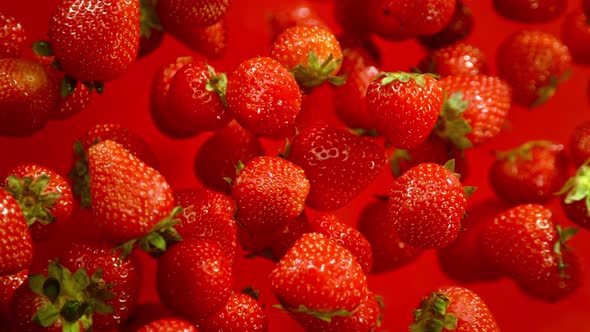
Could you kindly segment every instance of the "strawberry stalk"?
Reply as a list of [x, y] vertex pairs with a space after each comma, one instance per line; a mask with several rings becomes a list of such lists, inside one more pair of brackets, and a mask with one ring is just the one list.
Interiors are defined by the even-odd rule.
[[423, 300], [421, 308], [414, 311], [414, 323], [409, 327], [411, 332], [441, 332], [444, 330], [454, 330], [457, 326], [457, 316], [446, 312], [447, 311], [450, 300], [445, 294], [435, 292], [430, 295], [430, 297]]
[[57, 192], [45, 192], [51, 180], [48, 175], [43, 174], [36, 179], [27, 176], [20, 178], [14, 175], [10, 175], [7, 179], [7, 185], [4, 189], [14, 197], [18, 202], [29, 227], [36, 222], [46, 225], [55, 222], [55, 217], [52, 212], [56, 202], [61, 197], [61, 193]]
[[217, 74], [214, 69], [214, 68], [207, 64], [208, 71], [211, 78], [207, 81], [206, 88], [207, 91], [214, 92], [219, 96], [224, 106], [227, 107], [226, 93], [227, 85], [227, 81], [228, 83], [227, 77], [225, 73]]

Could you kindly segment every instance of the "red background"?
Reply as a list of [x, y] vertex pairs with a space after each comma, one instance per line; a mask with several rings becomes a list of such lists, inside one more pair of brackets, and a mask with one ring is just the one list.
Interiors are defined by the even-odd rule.
[[[142, 135], [151, 146], [160, 162], [160, 170], [174, 189], [201, 186], [193, 173], [193, 158], [202, 141], [211, 134], [202, 134], [195, 138], [186, 140], [173, 140], [161, 134], [153, 125], [148, 112], [149, 90], [152, 76], [159, 67], [180, 56], [194, 54], [190, 50], [167, 36], [160, 48], [154, 53], [136, 63], [126, 75], [106, 85], [104, 94], [95, 97], [89, 108], [68, 120], [51, 122], [33, 137], [24, 139], [0, 138], [0, 172], [19, 163], [28, 162], [43, 164], [65, 176], [71, 166], [72, 146], [75, 139], [96, 123], [103, 122], [119, 123]], [[494, 198], [487, 183], [487, 173], [492, 160], [491, 150], [511, 148], [531, 139], [545, 139], [566, 143], [571, 131], [577, 124], [590, 118], [587, 88], [590, 69], [574, 65], [573, 75], [547, 104], [534, 110], [513, 107], [509, 115], [509, 124], [501, 135], [489, 144], [469, 153], [471, 173], [465, 183], [480, 187], [470, 202], [475, 203]], [[530, 299], [521, 293], [512, 281], [505, 279], [492, 283], [480, 283], [468, 285], [487, 302], [503, 331], [576, 332], [589, 331], [588, 322], [590, 311], [590, 284], [586, 275], [583, 286], [573, 295], [555, 304]], [[386, 308], [382, 331], [403, 331], [410, 324], [414, 307], [422, 297], [439, 286], [456, 284], [439, 270], [434, 252], [428, 252], [414, 263], [397, 271], [369, 278], [370, 288], [384, 297]], [[211, 63], [220, 71], [231, 71], [238, 63], [250, 57], [268, 54], [270, 40], [267, 15], [272, 11], [295, 2], [283, 0], [236, 0], [228, 14], [229, 45], [225, 57]], [[467, 1], [475, 17], [475, 28], [468, 41], [484, 50], [493, 69], [495, 49], [506, 35], [523, 27], [500, 17], [494, 12], [490, 1]], [[236, 290], [251, 284], [263, 291], [261, 301], [265, 303], [270, 330], [295, 331], [300, 330], [291, 319], [269, 306], [276, 303], [270, 292], [265, 278], [274, 264], [260, 259], [238, 259], [236, 265]], [[50, 16], [57, 0], [29, 1], [2, 0], [0, 4], [0, 11], [16, 17], [23, 23], [31, 40], [44, 38]], [[389, 71], [403, 70], [416, 65], [426, 52], [414, 41], [395, 43], [378, 40], [384, 59], [383, 69]], [[366, 192], [337, 214], [350, 224], [356, 224], [359, 213], [373, 193], [386, 193], [391, 177], [386, 169]], [[77, 237], [87, 229], [79, 226], [90, 219], [87, 212], [76, 212], [70, 226], [71, 231], [40, 247], [44, 256], [59, 254], [60, 243], [67, 243], [67, 238]], [[580, 254], [584, 267], [590, 260], [590, 233], [583, 231], [570, 243]], [[144, 300], [157, 299], [153, 289], [154, 264], [145, 256], [145, 269]], [[324, 89], [318, 97], [317, 111], [332, 119], [330, 92]], [[325, 19], [337, 29], [331, 17], [331, 1], [314, 1], [314, 5]], [[563, 17], [548, 24], [536, 24], [529, 27], [560, 34]], [[568, 224], [556, 202], [548, 204], [561, 223]], [[274, 153], [282, 143], [265, 141], [268, 153]], [[581, 1], [570, 1], [570, 10], [579, 5]]]

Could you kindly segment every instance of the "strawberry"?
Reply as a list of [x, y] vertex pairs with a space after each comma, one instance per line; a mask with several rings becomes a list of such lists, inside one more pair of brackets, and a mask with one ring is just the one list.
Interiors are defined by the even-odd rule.
[[1, 237], [0, 262], [0, 276], [10, 275], [21, 271], [27, 268], [31, 265], [33, 256], [33, 246], [29, 229], [18, 202], [10, 193], [0, 188], [0, 211], [4, 211], [0, 216], [0, 233], [4, 235]]
[[523, 0], [494, 0], [493, 2], [495, 10], [504, 17], [514, 21], [529, 23], [538, 23], [551, 21], [558, 18], [565, 10], [568, 2], [564, 0], [539, 0], [535, 1]]
[[86, 6], [76, 0], [64, 0], [59, 3], [55, 9], [49, 25], [48, 38], [53, 53], [66, 75], [75, 80], [92, 83], [100, 92], [103, 82], [110, 81], [124, 74], [134, 62], [138, 53], [140, 34], [140, 14], [139, 1], [111, 0], [91, 0]]
[[155, 7], [158, 1], [154, 0], [139, 0], [140, 8], [140, 38], [137, 59], [144, 57], [156, 50], [160, 45], [164, 36], [163, 29], [159, 21]]
[[334, 3], [333, 15], [336, 21], [342, 27], [344, 31], [352, 31], [364, 34], [368, 34], [368, 1], [358, 0], [335, 0]]
[[590, 16], [590, 0], [582, 0], [584, 13], [588, 16]]
[[327, 125], [319, 125], [304, 129], [293, 139], [287, 159], [299, 166], [305, 171], [305, 176], [309, 179], [310, 189], [306, 204], [311, 208], [324, 211], [336, 210], [348, 204], [351, 200], [360, 195], [382, 170], [386, 161], [384, 149], [369, 138], [358, 136], [344, 130]]
[[259, 140], [255, 135], [241, 127], [234, 119], [226, 127], [217, 131], [212, 135], [206, 139], [199, 149], [195, 157], [194, 166], [194, 170], [195, 174], [202, 184], [211, 189], [218, 191], [229, 193], [231, 188], [225, 179], [235, 180], [236, 174], [236, 167], [239, 161], [246, 163], [255, 157], [265, 155]]
[[579, 10], [569, 13], [566, 17], [563, 24], [562, 38], [563, 42], [568, 48], [571, 54], [573, 61], [579, 64], [586, 65], [590, 65], [590, 17]]
[[414, 332], [437, 331], [444, 331], [469, 332], [474, 331], [499, 332], [500, 330], [493, 315], [483, 300], [474, 292], [466, 288], [457, 286], [445, 287], [439, 289], [423, 299], [420, 309], [415, 310], [414, 315], [414, 322], [410, 327], [410, 331]]
[[513, 101], [517, 104], [526, 107], [536, 107], [548, 101], [555, 92], [559, 84], [569, 78], [571, 67], [571, 56], [567, 47], [556, 37], [551, 34], [536, 30], [521, 30], [510, 35], [502, 41], [497, 50], [496, 57], [498, 76], [507, 82], [512, 87]]
[[440, 119], [435, 130], [437, 134], [451, 142], [460, 150], [483, 144], [499, 134], [506, 120], [511, 104], [511, 98], [510, 87], [498, 77], [484, 75], [464, 76], [449, 76], [438, 81], [448, 96], [440, 115]]
[[387, 212], [388, 206], [387, 201], [377, 200], [366, 205], [359, 216], [358, 225], [359, 232], [365, 236], [371, 246], [373, 259], [373, 264], [370, 272], [374, 274], [388, 272], [399, 268], [417, 259], [421, 254], [423, 250], [412, 247], [402, 242], [393, 225], [387, 218]]
[[236, 203], [236, 219], [239, 225], [251, 231], [271, 232], [282, 228], [291, 220], [302, 214], [306, 198], [310, 190], [310, 182], [306, 177], [303, 169], [295, 164], [282, 158], [271, 156], [260, 156], [252, 159], [240, 170], [232, 186], [232, 196]]
[[410, 38], [420, 35], [431, 35], [439, 32], [447, 26], [451, 19], [455, 9], [456, 1], [452, 0], [448, 1], [444, 0], [403, 0], [399, 1], [383, 0], [368, 0], [368, 19], [369, 27], [371, 31], [386, 39], [393, 40], [398, 40]]
[[441, 48], [452, 44], [458, 41], [466, 39], [470, 34], [473, 29], [473, 15], [469, 7], [466, 5], [464, 0], [456, 0], [456, 2], [453, 14], [447, 25], [440, 31], [432, 35], [419, 36], [417, 39], [419, 43], [428, 48], [433, 49]]
[[0, 58], [20, 58], [26, 47], [26, 43], [27, 37], [26, 32], [21, 23], [15, 18], [4, 13], [0, 13]]
[[270, 18], [270, 28], [272, 41], [276, 40], [276, 39], [280, 33], [289, 28], [300, 25], [313, 25], [323, 27], [327, 27], [327, 25], [321, 18], [316, 10], [305, 1], [300, 1], [289, 5], [288, 7], [284, 7], [271, 13]]
[[145, 325], [137, 330], [137, 332], [199, 332], [199, 330], [192, 324], [187, 321], [181, 319], [175, 318], [160, 318], [162, 319], [155, 320]]
[[313, 232], [319, 233], [349, 250], [357, 260], [365, 273], [369, 273], [371, 269], [373, 261], [373, 257], [370, 244], [363, 234], [354, 228], [346, 224], [338, 216], [331, 214], [327, 214], [312, 219], [309, 223]]
[[547, 141], [530, 141], [518, 147], [508, 151], [498, 152], [489, 172], [489, 182], [496, 195], [500, 198], [513, 205], [525, 203], [543, 203], [549, 201], [564, 183], [567, 178], [564, 172], [567, 168], [567, 163], [564, 151], [564, 146]]
[[258, 303], [256, 298], [244, 293], [232, 293], [228, 301], [223, 308], [212, 315], [198, 322], [199, 332], [216, 332], [220, 331], [235, 332], [245, 332], [266, 331], [268, 330], [266, 318], [266, 314]]
[[181, 242], [174, 245], [159, 258], [156, 273], [156, 289], [160, 300], [165, 307], [173, 313], [192, 322], [205, 318], [213, 314], [224, 307], [230, 297], [233, 284], [233, 278], [230, 260], [218, 244], [210, 240], [199, 239], [193, 241]]
[[30, 60], [9, 58], [0, 60], [0, 89], [2, 93], [0, 97], [0, 136], [22, 137], [29, 136], [42, 129], [49, 120], [51, 112], [58, 102], [59, 94], [57, 86], [43, 66]]
[[272, 290], [286, 312], [296, 312], [308, 314], [327, 321], [336, 316], [349, 316], [359, 306], [367, 292], [367, 280], [359, 263], [349, 251], [319, 233], [308, 233], [301, 236], [270, 273], [269, 278]]
[[231, 5], [231, 0], [205, 0], [201, 1], [177, 0], [159, 0], [156, 7], [158, 15], [165, 30], [172, 26], [180, 26], [207, 27], [221, 20], [228, 10]]
[[388, 205], [388, 218], [393, 225], [401, 240], [411, 246], [424, 249], [436, 249], [444, 247], [454, 241], [458, 234], [465, 210], [467, 198], [476, 188], [470, 187], [463, 188], [458, 176], [454, 173], [454, 161], [450, 161], [444, 166], [432, 163], [419, 164], [407, 171], [395, 180], [391, 186]]
[[70, 186], [63, 177], [58, 174], [47, 167], [35, 164], [22, 164], [9, 171], [7, 176], [4, 181], [4, 189], [16, 198], [20, 206], [24, 216], [30, 229], [33, 241], [41, 241], [50, 238], [55, 232], [55, 226], [48, 226], [55, 222], [63, 223], [69, 220], [73, 209], [73, 196]]
[[301, 107], [301, 92], [293, 75], [276, 60], [266, 57], [257, 57], [244, 61], [229, 75], [226, 96], [229, 110], [239, 124], [246, 129], [257, 135], [273, 137], [284, 137], [290, 133]]
[[88, 159], [87, 155], [90, 147], [100, 142], [107, 140], [111, 140], [120, 144], [124, 147], [133, 155], [152, 167], [157, 168], [158, 162], [151, 149], [142, 137], [126, 128], [118, 124], [108, 123], [99, 123], [92, 127], [75, 142], [74, 147], [74, 165], [68, 175], [72, 182], [72, 188], [75, 196], [80, 199], [82, 207], [91, 207], [90, 186], [90, 180], [88, 166]]
[[176, 241], [179, 237], [172, 226], [179, 221], [173, 217], [179, 212], [180, 208], [173, 208], [174, 200], [171, 188], [162, 175], [133, 155], [120, 144], [110, 140], [106, 140], [90, 147], [88, 151], [88, 166], [90, 178], [90, 191], [92, 203], [92, 211], [97, 225], [103, 232], [106, 237], [122, 245], [122, 255], [127, 256], [133, 248], [134, 243], [138, 241], [142, 249], [158, 253], [166, 249], [166, 240]]
[[570, 160], [574, 166], [578, 167], [584, 164], [590, 157], [590, 121], [586, 121], [577, 125], [573, 130], [570, 136], [569, 143], [568, 147]]
[[[167, 318], [174, 318], [174, 315], [167, 310], [158, 300], [150, 300], [138, 304], [129, 319], [119, 326], [117, 330], [119, 332], [138, 332], [139, 329], [148, 324], [155, 321]], [[169, 332], [175, 332], [174, 330]]]
[[104, 302], [113, 307], [113, 311], [107, 315], [98, 315], [93, 317], [93, 328], [104, 329], [112, 329], [128, 319], [133, 312], [137, 305], [141, 291], [142, 266], [139, 255], [132, 255], [126, 260], [120, 260], [117, 253], [111, 250], [110, 246], [107, 242], [87, 241], [83, 241], [79, 240], [68, 244], [61, 256], [60, 264], [72, 271], [83, 269], [89, 274], [93, 274], [100, 269], [101, 277], [100, 283], [112, 285], [109, 289], [113, 297]]
[[275, 59], [292, 72], [299, 85], [304, 89], [311, 89], [318, 86], [327, 81], [336, 85], [342, 85], [343, 79], [335, 76], [338, 72], [341, 66], [342, 58], [342, 50], [337, 39], [331, 31], [326, 28], [314, 25], [300, 25], [285, 29], [276, 39], [271, 48], [271, 57]]
[[560, 200], [562, 209], [568, 218], [573, 222], [587, 229], [590, 229], [590, 189], [588, 186], [588, 179], [590, 176], [589, 158], [585, 163], [578, 167], [576, 174], [567, 180], [561, 189], [556, 194], [561, 195]]
[[25, 269], [21, 271], [14, 274], [0, 276], [0, 324], [3, 326], [8, 326], [10, 321], [10, 310], [9, 306], [15, 292], [18, 287], [22, 284], [27, 281], [29, 271]]
[[419, 63], [419, 69], [425, 73], [431, 73], [439, 75], [443, 77], [459, 75], [478, 75], [480, 74], [487, 75], [489, 71], [487, 60], [482, 50], [470, 44], [462, 42], [458, 42], [433, 51]]
[[222, 57], [225, 53], [227, 46], [227, 27], [226, 20], [223, 19], [207, 27], [181, 26], [178, 27], [172, 26], [167, 27], [166, 31], [192, 50], [202, 54], [209, 59], [216, 59]]
[[366, 95], [367, 108], [377, 126], [377, 131], [396, 147], [405, 149], [413, 147], [425, 140], [434, 127], [443, 105], [444, 93], [438, 82], [431, 75], [424, 75], [397, 72], [393, 73], [384, 73], [377, 77], [369, 84]]

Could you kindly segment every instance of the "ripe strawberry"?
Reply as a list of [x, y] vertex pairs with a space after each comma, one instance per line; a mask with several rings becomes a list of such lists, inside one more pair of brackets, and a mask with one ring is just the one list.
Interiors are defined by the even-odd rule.
[[367, 280], [359, 263], [349, 251], [319, 233], [308, 233], [301, 236], [270, 273], [269, 278], [273, 292], [285, 310], [289, 312], [299, 312], [307, 314], [329, 321], [331, 317], [349, 315], [359, 306], [367, 292]]
[[344, 31], [353, 31], [362, 34], [368, 34], [368, 1], [360, 0], [335, 0], [334, 3], [333, 15], [336, 21], [342, 27]]
[[268, 330], [265, 313], [259, 304], [256, 299], [247, 294], [239, 293], [232, 293], [228, 301], [223, 308], [210, 316], [198, 322], [199, 332], [216, 332], [220, 331], [235, 332], [245, 332], [266, 331]]
[[222, 308], [227, 302], [230, 297], [233, 284], [233, 278], [231, 264], [229, 259], [219, 245], [215, 241], [199, 239], [192, 241], [181, 242], [174, 245], [159, 258], [156, 273], [156, 289], [160, 300], [165, 307], [173, 313], [192, 322], [210, 316]]
[[106, 315], [97, 315], [93, 317], [93, 328], [104, 329], [113, 329], [129, 318], [136, 308], [141, 292], [142, 267], [139, 255], [132, 255], [126, 260], [120, 260], [117, 253], [111, 250], [111, 246], [107, 242], [87, 241], [80, 240], [67, 245], [60, 257], [60, 263], [65, 267], [72, 271], [83, 269], [91, 275], [100, 270], [101, 272], [101, 283], [113, 286], [108, 290], [112, 293], [113, 297], [104, 302], [113, 307], [113, 312]]
[[536, 30], [521, 30], [508, 36], [499, 46], [496, 55], [496, 60], [499, 77], [506, 81], [512, 88], [514, 102], [524, 107], [535, 107], [549, 100], [556, 90], [559, 84], [568, 78], [571, 67], [571, 56], [567, 47], [556, 37], [550, 34]]
[[371, 31], [386, 39], [394, 40], [398, 40], [410, 38], [420, 35], [431, 35], [439, 32], [447, 26], [453, 15], [456, 3], [456, 0], [403, 0], [399, 1], [381, 0], [368, 0], [368, 19], [369, 27]]
[[271, 58], [263, 57], [258, 57], [244, 61], [229, 75], [226, 94], [229, 110], [239, 124], [246, 129], [257, 135], [273, 137], [284, 137], [290, 133], [301, 108], [301, 92], [293, 75], [277, 61]]
[[463, 187], [458, 177], [454, 172], [454, 160], [442, 166], [432, 163], [419, 164], [407, 171], [395, 180], [391, 186], [388, 207], [388, 218], [393, 225], [401, 240], [411, 246], [426, 249], [436, 249], [444, 247], [454, 241], [458, 234], [465, 210], [467, 197], [473, 192], [474, 187]]
[[439, 81], [448, 96], [436, 127], [437, 134], [451, 142], [460, 150], [483, 144], [499, 134], [506, 120], [511, 104], [510, 87], [498, 77], [484, 75], [464, 76], [448, 76]]
[[0, 98], [0, 136], [22, 137], [29, 136], [43, 128], [50, 118], [50, 114], [58, 102], [59, 94], [57, 86], [43, 66], [31, 60], [8, 58], [10, 59], [0, 59], [0, 89], [1, 93]]
[[255, 135], [241, 127], [234, 119], [226, 127], [217, 131], [202, 144], [195, 157], [194, 166], [194, 170], [195, 174], [202, 184], [209, 188], [217, 191], [229, 193], [231, 191], [231, 187], [225, 179], [235, 180], [236, 174], [236, 167], [239, 162], [246, 163], [255, 157], [264, 155], [263, 149], [258, 139]]
[[9, 306], [15, 292], [17, 288], [27, 280], [29, 271], [25, 269], [21, 271], [14, 274], [0, 276], [0, 326], [8, 326], [11, 319], [10, 314], [10, 310]]
[[590, 0], [582, 0], [584, 13], [588, 16], [590, 16]]
[[270, 20], [271, 41], [277, 40], [276, 39], [280, 33], [289, 28], [300, 25], [313, 25], [327, 28], [327, 25], [320, 17], [317, 11], [305, 1], [300, 1], [289, 5], [288, 7], [284, 7], [271, 13]]
[[[174, 315], [167, 310], [158, 300], [150, 300], [138, 304], [129, 319], [119, 326], [117, 330], [119, 332], [138, 332], [139, 329], [152, 322], [166, 318], [174, 318]], [[174, 330], [169, 332], [175, 332]]]
[[226, 19], [224, 19], [206, 27], [182, 26], [170, 26], [165, 30], [189, 48], [203, 55], [209, 59], [216, 59], [222, 57], [225, 53], [227, 46], [227, 28]]
[[0, 276], [11, 275], [26, 269], [31, 265], [33, 256], [33, 246], [29, 229], [20, 207], [15, 198], [5, 190], [0, 188], [0, 211], [4, 211], [0, 216], [0, 233], [3, 234], [0, 241]]
[[133, 155], [153, 168], [157, 168], [158, 162], [151, 149], [142, 137], [126, 128], [118, 124], [106, 123], [99, 123], [92, 127], [75, 142], [74, 147], [74, 165], [68, 175], [72, 182], [72, 188], [75, 196], [80, 199], [82, 207], [91, 207], [90, 186], [90, 180], [87, 155], [90, 147], [102, 141], [109, 140], [119, 143]]
[[415, 332], [438, 331], [445, 332], [449, 331], [464, 332], [478, 331], [495, 332], [499, 332], [500, 330], [493, 315], [483, 300], [474, 292], [466, 288], [457, 286], [441, 288], [422, 300], [421, 308], [414, 311], [414, 322], [410, 327], [410, 331]]
[[355, 135], [345, 130], [327, 125], [319, 125], [304, 129], [294, 139], [291, 145], [288, 160], [300, 166], [305, 172], [305, 176], [309, 179], [310, 189], [306, 204], [313, 209], [326, 211], [339, 209], [361, 194], [382, 170], [386, 161], [384, 149], [369, 138]]
[[231, 5], [231, 0], [206, 0], [202, 1], [176, 0], [159, 0], [156, 7], [158, 15], [165, 30], [172, 26], [180, 26], [207, 27], [221, 20]]
[[499, 14], [511, 20], [527, 23], [538, 23], [551, 21], [558, 18], [565, 10], [568, 2], [564, 0], [540, 0], [536, 1], [522, 0], [494, 0], [493, 3], [496, 10]]
[[310, 189], [310, 182], [306, 177], [303, 169], [295, 164], [279, 157], [269, 156], [260, 156], [252, 159], [240, 170], [232, 187], [232, 196], [236, 203], [236, 220], [240, 226], [254, 232], [271, 232], [283, 228], [288, 222], [301, 214], [303, 210], [306, 198]]
[[573, 222], [587, 229], [590, 229], [590, 189], [588, 186], [588, 179], [590, 176], [589, 160], [577, 168], [577, 174], [567, 180], [562, 188], [556, 194], [560, 195], [560, 201], [562, 209], [568, 218]]
[[174, 200], [170, 186], [159, 172], [149, 166], [133, 155], [120, 144], [110, 140], [106, 140], [90, 147], [88, 151], [88, 166], [90, 178], [90, 191], [92, 203], [92, 211], [97, 225], [103, 232], [106, 237], [123, 245], [123, 257], [129, 254], [133, 248], [134, 243], [138, 240], [142, 249], [158, 253], [166, 249], [166, 240], [178, 240], [178, 235], [172, 227], [179, 220], [173, 218], [179, 211], [178, 207], [173, 209]]
[[164, 36], [163, 29], [157, 16], [155, 7], [158, 2], [155, 0], [139, 0], [141, 21], [140, 38], [137, 59], [144, 57], [156, 50], [162, 42]]
[[562, 36], [563, 43], [567, 46], [571, 54], [573, 61], [579, 64], [586, 65], [590, 65], [590, 16], [589, 16], [578, 10], [570, 13], [565, 18], [563, 27]]
[[65, 179], [58, 174], [47, 167], [35, 164], [22, 164], [8, 171], [8, 172], [3, 184], [5, 190], [15, 197], [19, 204], [29, 227], [33, 241], [40, 241], [45, 240], [51, 237], [55, 231], [55, 225], [50, 226], [52, 223], [57, 222], [63, 223], [69, 220], [73, 209], [73, 197], [71, 189]]
[[366, 274], [370, 272], [373, 262], [373, 257], [370, 244], [363, 234], [354, 228], [344, 223], [338, 216], [331, 214], [326, 214], [312, 219], [309, 223], [313, 232], [319, 233], [340, 245], [349, 250], [357, 260]]
[[139, 1], [111, 0], [92, 0], [86, 5], [82, 5], [78, 0], [64, 0], [58, 4], [54, 12], [49, 25], [48, 36], [52, 51], [64, 72], [73, 79], [85, 82], [92, 82], [99, 91], [102, 85], [93, 82], [104, 82], [112, 80], [124, 74], [134, 62], [138, 53], [140, 34], [140, 14]]
[[441, 87], [434, 77], [427, 75], [412, 74], [400, 72], [394, 73], [385, 73], [377, 77], [369, 84], [366, 95], [367, 108], [377, 126], [377, 131], [396, 147], [405, 149], [413, 147], [425, 140], [434, 127], [443, 105], [444, 93]]
[[452, 17], [446, 26], [439, 32], [431, 35], [421, 36], [417, 38], [418, 42], [428, 48], [433, 49], [441, 48], [452, 44], [467, 38], [473, 29], [473, 15], [469, 7], [464, 2], [464, 0], [456, 0], [455, 8]]
[[137, 332], [199, 332], [199, 330], [192, 324], [187, 321], [181, 319], [175, 318], [160, 318], [162, 319], [155, 320], [145, 325], [137, 330]]
[[20, 58], [26, 47], [25, 43], [27, 39], [26, 32], [21, 23], [15, 18], [4, 13], [0, 13], [0, 59], [5, 58]]
[[331, 31], [326, 28], [314, 25], [300, 25], [285, 29], [276, 39], [271, 48], [271, 57], [275, 59], [292, 72], [300, 87], [304, 89], [311, 89], [318, 86], [327, 81], [336, 85], [344, 84], [343, 79], [335, 76], [338, 72], [341, 66], [342, 58], [342, 50], [337, 39]]
[[590, 121], [586, 121], [577, 125], [572, 132], [570, 138], [568, 147], [570, 160], [576, 168], [584, 164], [590, 157]]
[[370, 244], [372, 250], [373, 264], [370, 272], [374, 274], [388, 272], [399, 268], [417, 259], [422, 253], [422, 249], [414, 248], [402, 242], [392, 224], [387, 217], [387, 213], [388, 205], [386, 201], [376, 200], [366, 205], [362, 211], [358, 221], [358, 231], [363, 234]]
[[461, 75], [487, 75], [489, 71], [487, 60], [482, 50], [470, 44], [462, 42], [458, 42], [433, 51], [419, 63], [419, 69], [425, 73], [431, 73], [439, 75], [443, 77]]
[[564, 146], [547, 141], [530, 141], [509, 151], [497, 152], [495, 161], [492, 165], [489, 174], [489, 182], [496, 195], [500, 198], [513, 205], [525, 203], [543, 203], [549, 201], [564, 183], [567, 178], [564, 172], [567, 168], [567, 163], [564, 151]]

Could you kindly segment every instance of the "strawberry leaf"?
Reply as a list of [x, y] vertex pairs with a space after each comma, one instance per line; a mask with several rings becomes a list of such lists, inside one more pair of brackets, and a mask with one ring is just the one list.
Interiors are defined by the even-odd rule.
[[344, 78], [332, 75], [340, 65], [343, 59], [335, 59], [332, 53], [321, 63], [317, 55], [314, 51], [309, 51], [307, 64], [299, 64], [292, 68], [291, 72], [295, 78], [300, 87], [307, 91], [316, 87], [322, 84], [326, 81], [337, 86], [345, 83]]
[[77, 85], [77, 81], [69, 76], [65, 75], [62, 80], [61, 82], [60, 91], [62, 99], [67, 97], [73, 93]]
[[52, 48], [49, 42], [47, 41], [42, 40], [38, 40], [33, 43], [32, 48], [33, 52], [38, 55], [45, 57], [49, 57], [54, 55]]
[[38, 310], [33, 317], [32, 320], [39, 325], [43, 327], [49, 327], [53, 325], [60, 315], [60, 310], [55, 304], [51, 303], [47, 303]]
[[563, 186], [555, 195], [562, 195], [567, 193], [564, 199], [564, 204], [570, 204], [574, 202], [584, 200], [587, 213], [590, 217], [590, 168], [589, 164], [590, 162], [590, 158], [582, 165], [577, 169], [576, 173], [573, 177], [569, 178]]
[[241, 291], [242, 294], [245, 294], [251, 297], [256, 300], [258, 300], [260, 291], [259, 290], [255, 290], [252, 286], [248, 286]]
[[44, 285], [47, 278], [44, 276], [40, 274], [33, 274], [35, 275], [30, 275], [28, 278], [28, 284], [31, 291], [36, 294], [40, 295], [44, 295], [43, 289], [43, 285]]
[[450, 300], [447, 296], [442, 293], [434, 292], [427, 298], [423, 299], [421, 308], [414, 311], [414, 323], [409, 327], [411, 332], [441, 332], [444, 330], [454, 330], [457, 326], [457, 316], [446, 312], [447, 311]]
[[55, 302], [61, 291], [61, 287], [60, 283], [57, 279], [50, 277], [48, 278], [47, 278], [43, 284], [43, 295], [45, 295], [51, 302]]
[[517, 159], [526, 160], [532, 160], [532, 156], [531, 149], [535, 147], [544, 147], [552, 145], [553, 143], [549, 141], [540, 140], [538, 141], [531, 141], [527, 142], [520, 146], [511, 150], [505, 151], [496, 152], [496, 156], [497, 160], [502, 160], [507, 159], [509, 163], [514, 163]]
[[390, 166], [392, 173], [396, 176], [394, 177], [399, 177], [401, 174], [401, 169], [400, 164], [401, 160], [405, 160], [411, 163], [412, 159], [412, 158], [408, 151], [403, 149], [396, 149], [390, 159]]
[[72, 188], [74, 196], [79, 198], [82, 208], [91, 208], [90, 180], [87, 155], [81, 142], [77, 140], [74, 143], [74, 153], [78, 158], [73, 167], [68, 174], [68, 176], [73, 182]]

